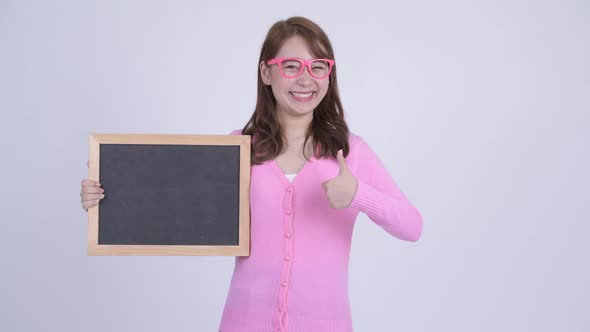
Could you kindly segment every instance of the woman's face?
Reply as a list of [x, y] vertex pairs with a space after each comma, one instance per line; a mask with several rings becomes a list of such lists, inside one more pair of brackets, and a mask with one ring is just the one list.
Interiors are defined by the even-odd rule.
[[[329, 86], [329, 77], [322, 79], [314, 79], [306, 68], [299, 77], [293, 78], [284, 78], [280, 74], [278, 65], [268, 65], [260, 63], [262, 81], [267, 85], [270, 85], [277, 103], [277, 112], [282, 112], [292, 116], [310, 115], [322, 100], [326, 94]], [[303, 59], [314, 59], [304, 39], [298, 36], [293, 36], [285, 42], [274, 58], [293, 57]]]

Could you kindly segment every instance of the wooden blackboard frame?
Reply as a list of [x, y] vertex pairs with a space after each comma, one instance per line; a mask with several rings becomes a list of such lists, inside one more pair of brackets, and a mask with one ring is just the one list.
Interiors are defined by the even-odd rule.
[[250, 148], [251, 140], [249, 135], [186, 135], [164, 134], [123, 134], [91, 133], [89, 139], [89, 157], [88, 178], [100, 182], [100, 144], [134, 144], [157, 145], [208, 145], [239, 146], [240, 159], [239, 172], [239, 234], [238, 245], [109, 245], [99, 244], [99, 204], [88, 209], [88, 255], [173, 255], [177, 256], [192, 255], [217, 256], [248, 256], [250, 251], [250, 209], [249, 202], [250, 180]]

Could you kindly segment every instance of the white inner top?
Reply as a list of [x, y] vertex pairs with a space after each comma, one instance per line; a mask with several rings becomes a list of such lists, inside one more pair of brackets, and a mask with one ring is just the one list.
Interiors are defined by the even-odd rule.
[[285, 174], [285, 176], [291, 183], [296, 175], [296, 173], [292, 173], [288, 174]]

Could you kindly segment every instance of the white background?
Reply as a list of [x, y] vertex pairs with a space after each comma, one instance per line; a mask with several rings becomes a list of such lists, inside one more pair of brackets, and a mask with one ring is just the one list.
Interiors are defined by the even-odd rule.
[[455, 331], [590, 331], [589, 202], [590, 10], [586, 1], [295, 1], [0, 1], [0, 109], [1, 113], [0, 230], [0, 331], [217, 331], [233, 268], [233, 257], [87, 257], [87, 216], [79, 202], [80, 181], [87, 176], [89, 132], [197, 134], [226, 134], [245, 125], [255, 106], [257, 58], [267, 30], [277, 20], [300, 14], [317, 22], [329, 34], [335, 50], [341, 94], [348, 124], [373, 147], [402, 190], [424, 215], [424, 234], [417, 243], [403, 242], [387, 234], [362, 214], [356, 222], [350, 266], [350, 294], [355, 331]]

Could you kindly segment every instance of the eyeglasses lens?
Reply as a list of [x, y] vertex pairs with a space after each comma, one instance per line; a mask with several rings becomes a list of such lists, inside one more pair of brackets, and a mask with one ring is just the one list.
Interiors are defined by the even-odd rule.
[[[283, 74], [287, 77], [292, 78], [297, 77], [302, 70], [301, 69], [303, 65], [302, 63], [296, 60], [286, 60], [282, 62], [281, 67]], [[330, 72], [330, 66], [327, 61], [319, 60], [315, 60], [310, 63], [311, 71], [312, 76], [316, 78], [324, 78], [328, 76]]]

